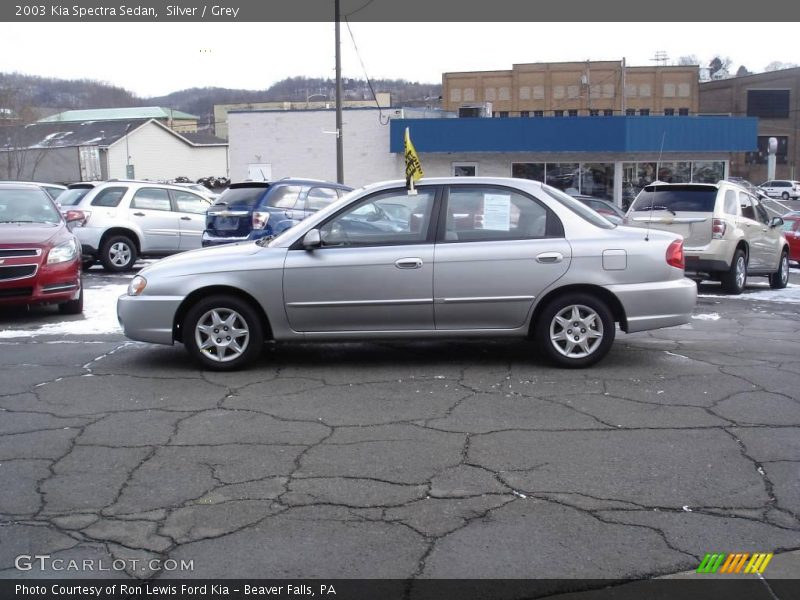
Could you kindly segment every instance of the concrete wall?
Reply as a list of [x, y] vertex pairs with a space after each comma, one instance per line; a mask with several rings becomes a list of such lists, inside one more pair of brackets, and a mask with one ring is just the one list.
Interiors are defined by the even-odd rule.
[[[126, 138], [131, 162], [134, 166], [136, 179], [167, 180], [182, 176], [195, 180], [202, 177], [227, 175], [227, 148], [223, 146], [192, 146], [155, 123], [148, 123], [132, 131]], [[124, 137], [108, 147], [108, 178], [126, 178], [126, 141]]]
[[[247, 179], [248, 164], [270, 164], [272, 180], [286, 177], [304, 177], [336, 181], [336, 141], [335, 132], [335, 110], [301, 110], [297, 111], [270, 111], [232, 112], [228, 114], [231, 178], [234, 183]], [[387, 112], [376, 109], [343, 110], [344, 183], [356, 187], [376, 181], [404, 178], [404, 165], [402, 156], [389, 153], [389, 127], [386, 123]]]

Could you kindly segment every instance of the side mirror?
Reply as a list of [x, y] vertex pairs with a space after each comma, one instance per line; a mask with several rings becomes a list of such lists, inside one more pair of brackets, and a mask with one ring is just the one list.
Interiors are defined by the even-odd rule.
[[308, 231], [304, 237], [302, 243], [303, 247], [307, 250], [310, 250], [321, 246], [321, 240], [320, 233], [318, 229], [313, 229]]
[[782, 226], [784, 222], [782, 218], [778, 216], [774, 217], [770, 220], [770, 228], [774, 228]]

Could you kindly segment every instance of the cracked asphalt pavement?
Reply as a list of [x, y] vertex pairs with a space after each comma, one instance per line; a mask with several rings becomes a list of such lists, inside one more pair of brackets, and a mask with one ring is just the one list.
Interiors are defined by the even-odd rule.
[[[197, 371], [181, 346], [170, 348], [130, 342], [118, 333], [0, 339], [0, 577], [105, 576], [109, 573], [20, 571], [13, 565], [18, 555], [50, 554], [51, 558], [140, 561], [111, 574], [119, 577], [442, 578], [640, 578], [694, 569], [707, 551], [783, 552], [800, 548], [800, 315], [795, 304], [701, 296], [691, 325], [618, 337], [609, 357], [591, 370], [559, 371], [540, 361], [526, 342], [367, 343], [269, 346], [254, 369], [228, 374]], [[59, 321], [56, 312], [0, 318], [0, 328]], [[150, 559], [192, 561], [193, 570], [165, 572], [142, 567]]]

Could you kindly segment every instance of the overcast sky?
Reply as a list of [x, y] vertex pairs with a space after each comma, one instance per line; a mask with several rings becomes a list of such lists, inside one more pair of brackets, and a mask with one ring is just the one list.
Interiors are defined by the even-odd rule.
[[[111, 83], [143, 96], [161, 95], [186, 88], [213, 86], [262, 90], [289, 76], [334, 77], [334, 24], [325, 23], [25, 23], [5, 24], [0, 41], [0, 71], [73, 79], [86, 78]], [[441, 82], [442, 72], [498, 69], [510, 69], [513, 63], [585, 60], [619, 60], [624, 56], [629, 65], [650, 65], [657, 51], [665, 51], [672, 62], [685, 55], [696, 55], [703, 66], [716, 55], [732, 58], [734, 71], [740, 64], [757, 73], [772, 61], [800, 64], [800, 44], [794, 23], [407, 23], [354, 23], [349, 26], [370, 78], [398, 78], [428, 83]], [[343, 77], [364, 78], [364, 73], [346, 24], [342, 24]]]

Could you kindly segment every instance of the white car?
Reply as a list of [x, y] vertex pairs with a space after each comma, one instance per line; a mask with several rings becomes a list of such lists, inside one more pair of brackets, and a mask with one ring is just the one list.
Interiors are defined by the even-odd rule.
[[101, 184], [89, 191], [73, 208], [82, 211], [86, 218], [73, 230], [81, 242], [85, 265], [99, 260], [107, 271], [123, 271], [131, 269], [139, 256], [163, 256], [201, 247], [201, 238], [205, 225], [206, 213], [211, 201], [181, 186], [139, 181], [114, 180]]
[[800, 182], [791, 180], [772, 180], [763, 183], [758, 187], [770, 197], [775, 198], [780, 198], [784, 200], [794, 199], [795, 201], [800, 195]]

